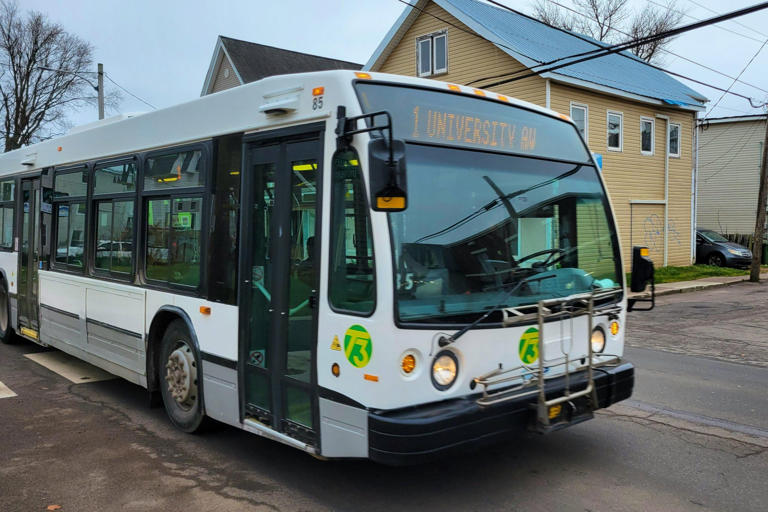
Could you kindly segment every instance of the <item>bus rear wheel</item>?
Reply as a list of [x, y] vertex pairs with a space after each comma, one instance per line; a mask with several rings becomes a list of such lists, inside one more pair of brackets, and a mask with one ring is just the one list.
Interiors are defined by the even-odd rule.
[[186, 326], [182, 320], [174, 320], [169, 325], [162, 338], [160, 350], [159, 380], [163, 402], [168, 416], [174, 426], [185, 432], [191, 433], [200, 430], [204, 419], [203, 406], [199, 381], [202, 377], [200, 370], [200, 363], [190, 335]]
[[9, 295], [5, 281], [0, 281], [0, 342], [7, 344], [11, 344], [16, 340], [14, 332], [10, 324], [10, 302]]

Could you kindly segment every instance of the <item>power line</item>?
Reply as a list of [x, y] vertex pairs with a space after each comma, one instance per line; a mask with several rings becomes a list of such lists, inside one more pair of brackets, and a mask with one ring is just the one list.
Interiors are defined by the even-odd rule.
[[[763, 37], [768, 37], [768, 34], [758, 31], [738, 21], [734, 20], [733, 19], [733, 23], [738, 25], [759, 35]], [[691, 3], [714, 14], [719, 14], [718, 12], [712, 9], [693, 0], [687, 0]]]
[[116, 86], [131, 96], [152, 108], [156, 110], [157, 107], [128, 90], [113, 80], [108, 73], [105, 72], [104, 75], [106, 78]]
[[762, 50], [768, 43], [768, 39], [766, 39], [761, 46], [744, 67], [728, 88], [713, 105], [708, 112], [704, 117], [706, 119], [708, 113], [711, 113], [730, 90], [733, 86], [752, 63]]
[[[768, 1], [752, 6], [694, 23], [649, 36], [605, 47], [595, 55], [589, 55], [573, 61], [544, 68], [543, 70], [533, 71], [527, 74], [510, 78], [483, 86], [489, 88], [538, 75], [583, 62], [613, 54], [640, 45], [680, 34], [709, 25], [768, 8]], [[650, 66], [691, 81], [723, 91], [723, 89], [710, 85], [680, 74], [672, 72], [651, 64], [645, 63]], [[761, 105], [756, 105], [750, 97], [734, 93], [730, 93], [748, 100], [753, 108], [757, 108]], [[492, 0], [488, 0], [495, 5], [500, 5], [513, 12], [514, 10]], [[571, 58], [577, 55], [573, 55], [565, 58]]]
[[[693, 20], [700, 21], [700, 18], [697, 18], [681, 10], [677, 9], [672, 9], [671, 6], [665, 6], [653, 0], [646, 0], [650, 3], [659, 7], [673, 11]], [[713, 27], [747, 39], [757, 42], [762, 42], [762, 39], [758, 39], [722, 26], [716, 25]]]
[[[730, 79], [734, 79], [734, 77], [713, 68], [664, 48], [658, 48], [662, 51], [708, 70], [715, 73]], [[574, 9], [564, 5], [554, 0], [549, 0], [549, 2], [569, 11], [582, 17], [589, 18], [587, 15]], [[764, 92], [768, 95], [768, 90], [762, 88], [758, 86], [739, 80], [738, 82]], [[615, 27], [609, 26], [609, 28], [627, 37], [631, 37], [629, 34]], [[658, 67], [659, 70], [670, 73], [668, 70]], [[632, 58], [622, 54], [619, 54], [626, 58]]]
[[[583, 62], [594, 59], [617, 53], [624, 50], [647, 43], [666, 38], [716, 23], [761, 10], [768, 7], [768, 2], [764, 2], [759, 4], [687, 25], [682, 26], [650, 36], [645, 37], [614, 45], [604, 47], [602, 51], [598, 51], [596, 55], [588, 55], [569, 62], [553, 65], [537, 71], [520, 76], [516, 76], [502, 81], [486, 85], [485, 87], [488, 88], [538, 75]], [[750, 100], [753, 108], [757, 108], [752, 102], [751, 98], [745, 97]], [[497, 5], [503, 5], [498, 3], [493, 0], [488, 0]], [[577, 56], [573, 54], [570, 58]]]

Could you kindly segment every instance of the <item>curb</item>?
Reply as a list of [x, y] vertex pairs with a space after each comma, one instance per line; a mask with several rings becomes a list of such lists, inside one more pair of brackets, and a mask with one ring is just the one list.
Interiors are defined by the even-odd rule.
[[[657, 289], [655, 293], [656, 297], [681, 293], [685, 293], [699, 291], [705, 289], [723, 287], [745, 282], [749, 282], [749, 276], [744, 276], [744, 278], [736, 280], [724, 282], [709, 282], [690, 285], [678, 288]], [[628, 294], [629, 298], [650, 298], [650, 292], [645, 292], [641, 292]], [[768, 275], [762, 273], [761, 280], [768, 279]], [[675, 283], [665, 283], [656, 286], [663, 286]]]

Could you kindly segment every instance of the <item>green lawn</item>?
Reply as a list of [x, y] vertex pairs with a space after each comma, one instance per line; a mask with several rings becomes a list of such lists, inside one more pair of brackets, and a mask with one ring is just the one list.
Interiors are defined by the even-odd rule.
[[[673, 282], [694, 280], [708, 277], [749, 275], [749, 269], [742, 269], [704, 265], [694, 265], [692, 266], [677, 266], [657, 267], [655, 270], [655, 281], [657, 284]], [[762, 266], [762, 272], [768, 272], [768, 266]], [[629, 283], [631, 273], [627, 273], [627, 279]]]

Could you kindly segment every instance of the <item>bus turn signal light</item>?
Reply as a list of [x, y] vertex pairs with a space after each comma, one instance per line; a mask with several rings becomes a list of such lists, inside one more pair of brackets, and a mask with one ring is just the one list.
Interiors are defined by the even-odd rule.
[[320, 96], [324, 94], [324, 87], [316, 87], [312, 89], [312, 95], [315, 96]]
[[204, 315], [210, 315], [211, 313], [211, 307], [207, 306], [200, 306], [199, 308], [199, 312]]
[[402, 371], [406, 374], [411, 374], [415, 368], [416, 364], [415, 358], [412, 354], [408, 354], [403, 357], [401, 363], [401, 367]]
[[619, 330], [619, 324], [617, 321], [613, 321], [610, 325], [610, 333], [614, 336], [616, 336], [618, 334]]
[[405, 209], [406, 203], [405, 197], [377, 197], [377, 207], [381, 209], [394, 209], [401, 210]]
[[362, 79], [371, 79], [371, 75], [369, 73], [361, 72], [356, 72], [355, 74], [357, 78]]
[[340, 373], [340, 368], [338, 364], [339, 363], [333, 363], [331, 370], [332, 374], [336, 377], [339, 377]]

